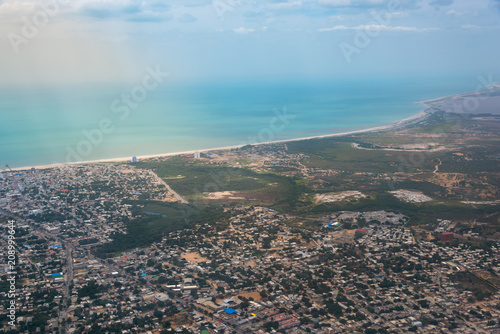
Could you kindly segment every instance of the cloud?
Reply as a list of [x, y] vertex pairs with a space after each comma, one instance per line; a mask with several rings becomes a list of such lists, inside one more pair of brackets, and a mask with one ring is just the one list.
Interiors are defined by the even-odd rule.
[[233, 29], [233, 33], [234, 32], [238, 34], [246, 34], [250, 33], [255, 32], [255, 29], [246, 28], [242, 27], [237, 28]]
[[433, 0], [435, 1], [431, 1], [430, 4], [432, 6], [448, 6], [452, 4], [453, 4], [453, 0]]
[[180, 5], [188, 7], [201, 7], [209, 5], [211, 5], [215, 2], [212, 0], [179, 0], [171, 2], [178, 2], [174, 5]]
[[489, 30], [494, 29], [499, 29], [500, 27], [499, 25], [495, 26], [480, 26], [472, 24], [467, 24], [459, 26], [463, 29], [474, 30], [485, 29]]
[[491, 5], [492, 5], [498, 9], [499, 11], [500, 9], [500, 0], [491, 0]]
[[318, 0], [318, 4], [323, 5], [336, 7], [339, 6], [339, 7], [343, 6], [347, 6], [351, 5], [351, 0]]
[[189, 14], [183, 14], [178, 20], [179, 22], [184, 23], [191, 23], [197, 21], [197, 18]]
[[481, 28], [480, 26], [469, 24], [465, 24], [467, 25], [461, 25], [461, 28], [466, 29], [477, 29]]
[[478, 14], [478, 12], [476, 11], [457, 11], [454, 9], [452, 9], [446, 12], [447, 15], [458, 16], [477, 16]]
[[36, 1], [18, 1], [10, 0], [8, 1], [4, 1], [0, 2], [0, 17], [10, 18], [22, 15], [32, 14], [38, 9], [38, 5]]
[[293, 1], [291, 2], [284, 2], [272, 3], [267, 6], [269, 9], [274, 10], [295, 10], [300, 9], [304, 6], [303, 5], [302, 1]]
[[407, 11], [397, 11], [389, 13], [391, 14], [391, 18], [405, 18], [409, 16], [409, 12]]
[[381, 31], [404, 32], [421, 32], [434, 31], [439, 29], [437, 28], [422, 28], [403, 26], [397, 26], [377, 25], [362, 25], [351, 27], [346, 26], [342, 25], [338, 25], [331, 28], [323, 28], [318, 30], [321, 32], [333, 31], [340, 30], [354, 30]]
[[382, 0], [319, 0], [316, 2], [320, 5], [334, 7], [346, 7], [350, 6], [355, 7], [370, 7], [382, 5], [386, 3], [386, 1]]
[[75, 4], [76, 10], [84, 15], [97, 18], [110, 18], [124, 16], [131, 16], [135, 14], [140, 14], [142, 11], [142, 1], [138, 0], [131, 0], [118, 2], [111, 0], [104, 0], [100, 1], [94, 0], [86, 0], [82, 1], [76, 1]]

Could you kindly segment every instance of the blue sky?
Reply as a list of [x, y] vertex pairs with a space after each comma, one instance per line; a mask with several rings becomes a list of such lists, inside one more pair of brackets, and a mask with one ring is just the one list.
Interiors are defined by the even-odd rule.
[[22, 83], [42, 83], [133, 82], [144, 76], [144, 67], [160, 65], [163, 70], [169, 72], [172, 81], [262, 78], [303, 77], [355, 77], [361, 75], [405, 75], [435, 73], [461, 73], [484, 74], [500, 72], [500, 0], [291, 0], [173, 0], [169, 1], [113, 0], [57, 0], [28, 1], [0, 0], [0, 82], [5, 84]]

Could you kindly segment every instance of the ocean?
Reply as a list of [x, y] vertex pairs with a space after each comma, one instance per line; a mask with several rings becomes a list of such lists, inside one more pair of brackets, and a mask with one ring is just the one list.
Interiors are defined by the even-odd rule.
[[323, 135], [363, 129], [386, 124], [410, 117], [423, 110], [423, 106], [416, 102], [475, 90], [481, 83], [476, 75], [441, 76], [364, 77], [354, 78], [247, 81], [235, 81], [175, 84], [167, 78], [155, 88], [145, 89], [140, 81], [137, 85], [67, 85], [62, 88], [43, 84], [19, 87], [3, 87], [0, 92], [0, 168], [7, 164], [14, 167], [126, 157], [177, 152]]

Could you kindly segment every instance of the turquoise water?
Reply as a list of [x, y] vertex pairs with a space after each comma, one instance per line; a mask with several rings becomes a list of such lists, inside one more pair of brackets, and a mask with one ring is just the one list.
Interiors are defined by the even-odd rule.
[[[167, 80], [151, 92], [124, 116], [124, 103], [119, 102], [112, 107], [113, 102], [131, 91], [134, 85], [110, 86], [68, 86], [61, 88], [44, 86], [3, 88], [0, 93], [0, 168], [7, 164], [13, 167], [47, 164], [79, 160], [90, 160], [207, 149], [217, 147], [337, 133], [391, 123], [417, 114], [423, 107], [415, 102], [474, 90], [480, 84], [476, 76], [441, 77], [416, 77], [315, 80], [293, 80], [254, 82], [234, 82], [174, 85]], [[285, 123], [275, 120], [275, 111], [284, 109], [294, 118], [285, 118]], [[100, 121], [113, 128], [104, 133], [99, 128]], [[93, 134], [86, 138], [84, 131]]]

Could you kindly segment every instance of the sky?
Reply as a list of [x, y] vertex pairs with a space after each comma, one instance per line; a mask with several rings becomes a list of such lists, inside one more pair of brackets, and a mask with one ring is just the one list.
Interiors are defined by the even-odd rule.
[[172, 81], [244, 80], [249, 79], [355, 77], [366, 75], [413, 75], [463, 73], [483, 75], [500, 73], [500, 0], [247, 0], [34, 0], [28, 1], [0, 0], [0, 85], [134, 82], [143, 77], [147, 66], [168, 72]]

